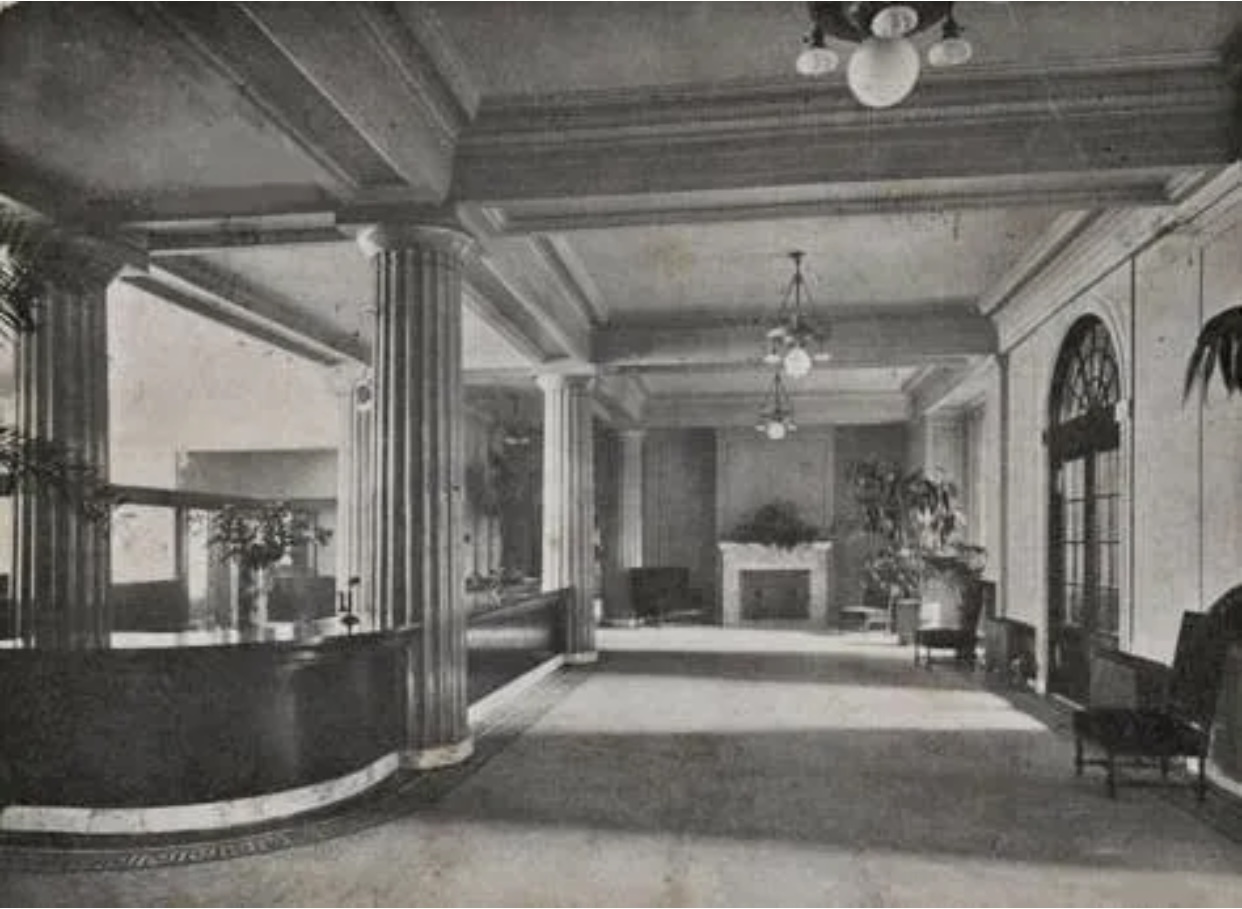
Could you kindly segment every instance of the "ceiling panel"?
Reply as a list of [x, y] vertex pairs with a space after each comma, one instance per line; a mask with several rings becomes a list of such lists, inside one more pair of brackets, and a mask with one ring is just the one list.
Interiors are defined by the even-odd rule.
[[315, 186], [323, 172], [269, 124], [259, 121], [242, 88], [202, 63], [186, 48], [173, 49], [164, 39], [138, 27], [123, 4], [19, 4], [0, 15], [0, 148], [10, 163], [19, 163], [47, 178], [63, 180], [98, 199], [129, 195], [141, 197], [245, 187]]
[[776, 308], [793, 272], [788, 252], [803, 249], [808, 285], [817, 310], [950, 301], [974, 300], [1002, 275], [1053, 220], [1059, 212], [1038, 208], [854, 216], [841, 218], [580, 231], [569, 240], [601, 293], [610, 320], [620, 323], [629, 318], [758, 315]]
[[[767, 394], [772, 384], [772, 370], [751, 367], [728, 371], [704, 372], [649, 372], [644, 374], [643, 383], [653, 396], [691, 396], [699, 394], [726, 395]], [[820, 366], [803, 378], [786, 381], [787, 388], [795, 394], [892, 392], [899, 391], [918, 372], [917, 368], [834, 369]]]

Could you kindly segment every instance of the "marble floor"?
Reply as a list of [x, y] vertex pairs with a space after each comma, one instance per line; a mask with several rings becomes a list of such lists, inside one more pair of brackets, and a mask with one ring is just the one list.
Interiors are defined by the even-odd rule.
[[555, 696], [516, 733], [423, 800], [332, 837], [248, 857], [134, 870], [38, 872], [0, 860], [0, 903], [7, 905], [580, 905], [943, 905], [1237, 905], [1242, 898], [1242, 847], [1195, 805], [1190, 787], [1128, 786], [1110, 802], [1099, 777], [1074, 778], [1069, 741], [981, 684], [980, 676], [945, 666], [915, 669], [909, 652], [881, 632], [833, 635], [794, 630], [668, 627], [603, 630], [601, 664], [551, 682]]

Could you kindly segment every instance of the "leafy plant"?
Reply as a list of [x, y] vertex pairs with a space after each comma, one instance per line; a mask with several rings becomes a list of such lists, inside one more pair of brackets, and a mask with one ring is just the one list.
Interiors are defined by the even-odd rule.
[[795, 504], [784, 499], [760, 506], [750, 517], [735, 528], [728, 538], [734, 542], [756, 543], [784, 548], [791, 548], [823, 538], [820, 528], [802, 519]]
[[977, 575], [984, 568], [986, 552], [982, 547], [965, 543], [959, 538], [966, 522], [958, 506], [958, 488], [939, 471], [929, 473], [921, 469], [908, 472], [889, 462], [871, 460], [852, 463], [848, 472], [860, 513], [861, 528], [875, 539], [877, 546], [864, 565], [864, 576], [870, 584], [891, 599], [917, 596], [928, 565]]
[[[53, 274], [58, 283], [74, 285], [76, 271], [64, 261], [64, 244], [53, 229], [11, 208], [0, 204], [0, 336], [9, 340], [36, 331], [39, 325], [38, 315], [47, 295], [48, 285]], [[120, 499], [93, 466], [83, 461], [71, 448], [56, 440], [31, 435], [12, 425], [0, 425], [0, 484], [7, 494], [24, 489], [50, 489], [77, 507], [89, 521], [107, 521]]]
[[1203, 325], [1187, 365], [1183, 391], [1184, 400], [1197, 384], [1205, 395], [1215, 373], [1219, 368], [1220, 380], [1229, 395], [1242, 389], [1242, 307], [1232, 307], [1216, 315]]
[[317, 526], [306, 516], [296, 511], [284, 502], [226, 505], [211, 514], [208, 541], [220, 558], [233, 560], [248, 569], [264, 569], [280, 561], [300, 545], [328, 543], [332, 531]]

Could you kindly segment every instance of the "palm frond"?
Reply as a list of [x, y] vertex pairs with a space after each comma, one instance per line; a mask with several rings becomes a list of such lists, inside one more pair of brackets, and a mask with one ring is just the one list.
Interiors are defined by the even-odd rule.
[[0, 425], [0, 483], [6, 492], [37, 489], [50, 490], [79, 509], [88, 520], [107, 523], [114, 507], [121, 502], [113, 489], [103, 480], [95, 467], [82, 461], [67, 446], [52, 440], [28, 435], [14, 425]]
[[48, 240], [50, 233], [31, 219], [9, 208], [0, 206], [0, 333], [11, 335], [33, 331], [37, 323], [37, 312], [45, 287], [41, 267], [49, 249]]
[[1205, 323], [1199, 334], [1187, 365], [1183, 393], [1183, 402], [1195, 387], [1199, 387], [1201, 395], [1205, 396], [1218, 369], [1221, 382], [1229, 395], [1242, 389], [1242, 307], [1234, 307], [1223, 311]]

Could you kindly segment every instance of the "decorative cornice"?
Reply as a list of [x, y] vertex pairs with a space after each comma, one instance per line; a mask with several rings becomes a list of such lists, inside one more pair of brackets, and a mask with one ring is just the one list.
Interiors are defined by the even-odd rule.
[[1193, 232], [1197, 223], [1211, 223], [1215, 212], [1226, 211], [1242, 202], [1242, 167], [1232, 163], [1175, 206], [1106, 211], [1088, 219], [1071, 243], [1065, 245], [1010, 295], [995, 302], [992, 313], [997, 329], [1000, 351], [1010, 350], [1053, 313], [1124, 262], [1167, 234], [1174, 232]]
[[928, 79], [915, 101], [880, 114], [860, 109], [843, 89], [810, 90], [800, 83], [579, 94], [484, 101], [473, 127], [462, 136], [454, 179], [454, 197], [490, 203], [527, 199], [683, 192], [756, 186], [784, 186], [1035, 173], [1107, 172], [1211, 166], [1230, 161], [1235, 150], [1230, 131], [1234, 94], [1222, 65], [1200, 56], [1118, 67], [1032, 72], [1017, 70]]
[[455, 228], [436, 225], [414, 224], [398, 224], [384, 223], [363, 228], [357, 235], [357, 242], [364, 255], [370, 258], [382, 252], [424, 247], [433, 249], [455, 258], [464, 258], [473, 248], [475, 242], [471, 236]]
[[1008, 208], [1024, 206], [1066, 208], [1163, 204], [1169, 201], [1167, 169], [1114, 173], [1063, 173], [936, 180], [894, 180], [725, 191], [710, 190], [630, 196], [594, 196], [506, 201], [495, 205], [471, 205], [473, 221], [491, 236], [638, 226], [709, 223], [907, 213], [931, 211]]

